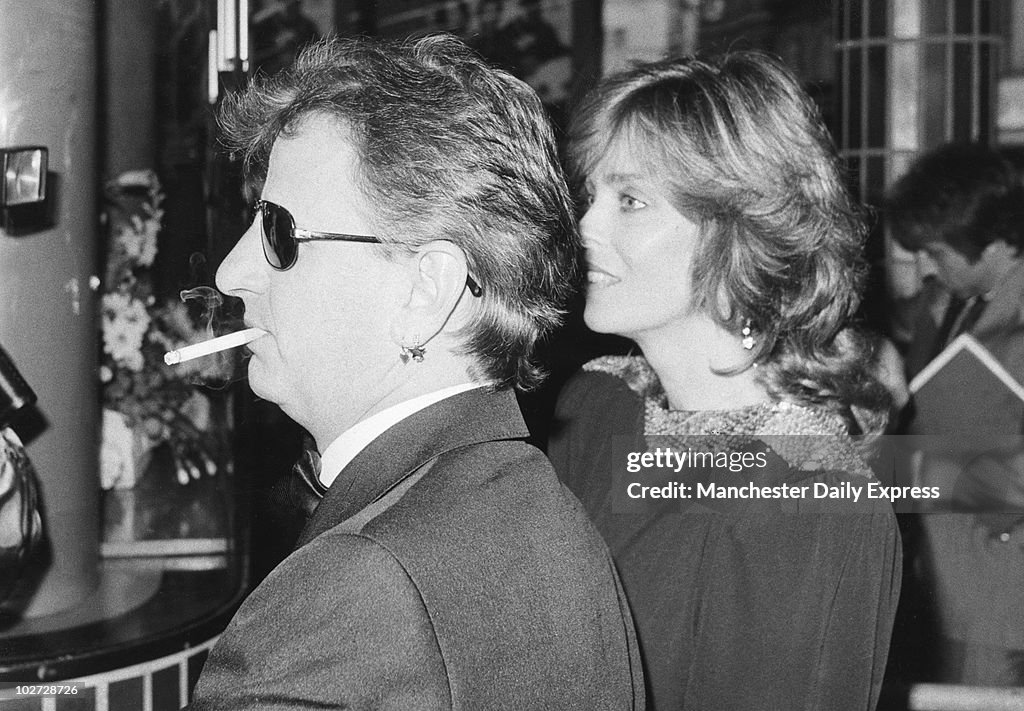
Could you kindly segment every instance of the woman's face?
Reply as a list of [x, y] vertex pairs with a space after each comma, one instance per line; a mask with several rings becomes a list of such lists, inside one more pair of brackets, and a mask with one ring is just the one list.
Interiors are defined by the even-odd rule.
[[700, 237], [697, 225], [672, 207], [653, 175], [632, 156], [628, 146], [621, 144], [612, 146], [587, 177], [588, 207], [580, 224], [588, 268], [588, 283], [584, 316], [586, 324], [595, 332], [616, 334], [640, 341], [660, 333], [674, 333], [694, 319], [691, 271], [693, 256]]

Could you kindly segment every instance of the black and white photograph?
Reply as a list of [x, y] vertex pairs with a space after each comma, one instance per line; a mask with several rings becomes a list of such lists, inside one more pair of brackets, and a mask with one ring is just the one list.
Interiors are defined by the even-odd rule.
[[1024, 711], [1024, 0], [0, 0], [0, 711], [542, 711]]

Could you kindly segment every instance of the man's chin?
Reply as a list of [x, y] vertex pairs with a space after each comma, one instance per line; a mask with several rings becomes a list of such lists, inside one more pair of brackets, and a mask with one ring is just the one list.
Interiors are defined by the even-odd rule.
[[272, 393], [272, 389], [267, 387], [267, 381], [266, 376], [255, 357], [249, 360], [247, 371], [247, 380], [249, 387], [255, 395], [262, 399], [277, 402]]

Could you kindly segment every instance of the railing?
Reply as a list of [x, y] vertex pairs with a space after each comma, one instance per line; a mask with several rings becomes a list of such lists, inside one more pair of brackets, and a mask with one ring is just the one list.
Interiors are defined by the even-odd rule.
[[984, 687], [947, 684], [922, 684], [911, 685], [906, 693], [906, 710], [912, 711], [1024, 711], [1024, 688], [1012, 687]]
[[41, 683], [39, 687], [75, 685], [75, 695], [29, 697], [25, 696], [14, 698], [11, 693], [0, 693], [0, 711], [10, 704], [12, 708], [45, 711], [58, 711], [58, 699], [65, 705], [69, 699], [74, 699], [74, 708], [84, 711], [168, 711], [180, 709], [188, 703], [191, 689], [205, 659], [217, 639], [214, 638], [179, 652], [156, 659], [148, 660], [132, 666], [61, 682]]

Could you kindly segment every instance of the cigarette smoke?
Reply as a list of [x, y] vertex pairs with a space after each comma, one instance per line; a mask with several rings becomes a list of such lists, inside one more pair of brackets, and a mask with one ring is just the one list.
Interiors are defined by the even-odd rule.
[[[180, 297], [197, 323], [202, 324], [196, 332], [195, 343], [244, 328], [241, 303], [238, 299], [225, 296], [213, 288], [206, 285], [180, 291]], [[219, 390], [245, 378], [248, 353], [244, 348], [234, 348], [190, 361], [195, 364], [189, 374], [191, 383]]]

